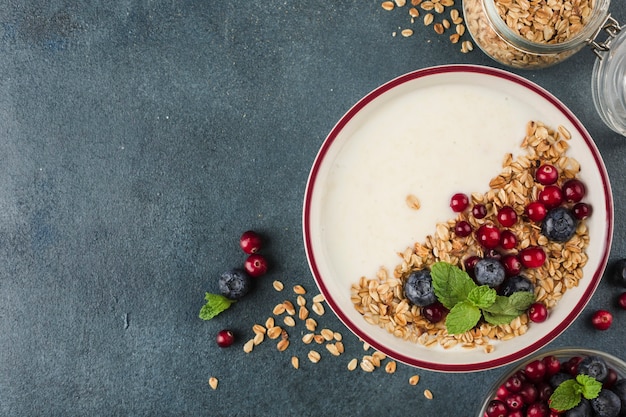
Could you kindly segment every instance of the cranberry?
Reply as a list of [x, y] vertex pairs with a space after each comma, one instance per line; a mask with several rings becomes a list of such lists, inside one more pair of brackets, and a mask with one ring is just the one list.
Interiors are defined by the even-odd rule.
[[506, 398], [510, 393], [503, 384], [497, 389], [496, 394], [496, 399], [499, 399], [504, 401]]
[[222, 347], [223, 348], [231, 346], [234, 342], [235, 341], [235, 337], [232, 331], [226, 329], [218, 332], [216, 339], [218, 346]]
[[582, 200], [586, 193], [586, 189], [583, 183], [579, 180], [575, 179], [572, 179], [567, 181], [563, 184], [562, 189], [563, 194], [566, 201], [576, 203]]
[[512, 276], [519, 275], [522, 269], [522, 265], [519, 259], [516, 255], [510, 254], [502, 257], [501, 262], [504, 267], [507, 276]]
[[598, 330], [607, 330], [611, 326], [613, 318], [611, 313], [606, 310], [597, 310], [592, 316], [592, 323], [594, 327]]
[[558, 186], [554, 185], [547, 185], [543, 190], [539, 192], [538, 201], [544, 204], [547, 209], [550, 209], [558, 206], [562, 203], [563, 199], [563, 195], [562, 191]]
[[542, 402], [536, 402], [528, 407], [526, 411], [526, 416], [529, 417], [548, 417], [550, 412], [550, 411], [546, 403]]
[[262, 239], [260, 235], [256, 232], [251, 230], [248, 230], [241, 235], [239, 242], [241, 248], [245, 253], [250, 254], [257, 253], [255, 252], [259, 251], [262, 245]]
[[538, 397], [539, 401], [547, 402], [552, 394], [553, 393], [553, 389], [549, 383], [544, 381], [543, 381], [536, 384], [536, 387], [538, 391]]
[[530, 220], [535, 222], [539, 222], [543, 220], [547, 214], [547, 210], [544, 204], [538, 201], [529, 203], [526, 207], [525, 214]]
[[471, 225], [466, 221], [460, 221], [456, 223], [454, 231], [457, 236], [462, 237], [466, 237], [470, 235], [472, 231]]
[[512, 207], [508, 206], [504, 206], [498, 211], [497, 216], [498, 222], [504, 227], [511, 227], [516, 223], [517, 219], [517, 215], [515, 211]]
[[537, 387], [532, 383], [526, 382], [523, 383], [519, 394], [522, 398], [524, 404], [531, 404], [537, 401], [539, 394]]
[[244, 268], [249, 275], [254, 278], [259, 277], [263, 275], [267, 272], [268, 266], [266, 259], [262, 255], [258, 254], [251, 254], [246, 260], [244, 264]]
[[448, 311], [440, 302], [436, 302], [426, 306], [422, 310], [422, 314], [428, 321], [432, 323], [436, 323], [440, 322]]
[[541, 267], [544, 263], [546, 259], [546, 255], [541, 247], [533, 246], [529, 246], [519, 252], [519, 258], [522, 265], [527, 268], [537, 268]]
[[462, 193], [458, 193], [453, 195], [450, 201], [450, 206], [454, 212], [461, 212], [465, 210], [468, 206], [469, 204], [469, 200], [468, 196]]
[[471, 276], [475, 275], [474, 274], [474, 268], [476, 264], [481, 258], [478, 256], [470, 256], [464, 260], [465, 269], [467, 273]]
[[525, 416], [522, 409], [518, 410], [511, 410], [507, 415], [507, 417], [525, 417]]
[[498, 246], [500, 242], [500, 233], [499, 229], [495, 226], [491, 224], [483, 224], [476, 232], [476, 237], [479, 243], [484, 247], [488, 249], [492, 249]]
[[548, 313], [547, 308], [544, 304], [540, 302], [536, 302], [531, 305], [528, 311], [528, 316], [531, 321], [536, 323], [540, 323], [544, 322], [547, 318]]
[[508, 391], [512, 393], [516, 393], [520, 391], [523, 383], [522, 379], [516, 374], [514, 374], [505, 381], [504, 386]]
[[557, 181], [558, 177], [558, 170], [553, 166], [548, 164], [544, 164], [537, 169], [535, 173], [535, 178], [540, 184], [547, 185], [553, 184]]
[[618, 302], [619, 306], [623, 309], [626, 309], [626, 292], [623, 292], [618, 298]]
[[524, 369], [526, 375], [528, 379], [534, 382], [538, 382], [542, 380], [546, 373], [546, 368], [544, 363], [540, 360], [534, 360], [526, 365]]
[[500, 242], [500, 246], [504, 249], [508, 249], [507, 250], [515, 248], [515, 247], [517, 243], [517, 238], [513, 232], [509, 230], [505, 230], [501, 232]]
[[591, 216], [592, 212], [592, 208], [589, 204], [581, 202], [575, 204], [572, 208], [572, 212], [575, 218], [579, 219], [577, 220], [582, 220], [587, 218]]
[[573, 356], [575, 357], [571, 357], [568, 361], [563, 364], [563, 371], [575, 377], [578, 373], [578, 365], [582, 360], [583, 358], [579, 356]]
[[603, 388], [608, 389], [612, 387], [618, 379], [619, 378], [617, 372], [612, 368], [608, 368], [608, 373], [603, 382]]
[[542, 360], [543, 361], [545, 366], [546, 366], [546, 375], [549, 376], [555, 375], [561, 371], [561, 365], [560, 361], [557, 357], [552, 355], [547, 355], [549, 356], [545, 356]]
[[522, 396], [518, 393], [512, 393], [507, 396], [505, 400], [505, 403], [508, 409], [513, 410], [517, 410], [521, 409], [524, 405], [524, 402]]
[[477, 219], [482, 219], [487, 215], [487, 211], [486, 207], [482, 204], [477, 204], [472, 207], [472, 215]]
[[504, 402], [497, 400], [492, 400], [488, 405], [486, 412], [486, 417], [504, 417], [508, 415], [508, 410]]
[[563, 412], [551, 409], [550, 410], [549, 417], [559, 417], [563, 416]]

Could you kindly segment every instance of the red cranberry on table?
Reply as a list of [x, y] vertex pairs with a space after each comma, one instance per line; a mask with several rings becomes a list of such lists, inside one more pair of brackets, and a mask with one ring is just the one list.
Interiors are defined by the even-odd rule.
[[597, 310], [592, 316], [592, 325], [598, 330], [607, 330], [611, 326], [613, 318], [611, 313], [606, 310]]
[[244, 264], [244, 268], [249, 275], [254, 278], [259, 277], [263, 275], [267, 272], [268, 268], [268, 264], [266, 258], [259, 254], [251, 254], [246, 260]]
[[256, 232], [251, 230], [248, 230], [241, 235], [239, 242], [241, 248], [244, 252], [248, 254], [252, 254], [258, 252], [262, 245], [262, 239], [260, 235]]
[[619, 306], [623, 309], [626, 309], [626, 292], [623, 292], [618, 298], [618, 302]]
[[226, 329], [218, 332], [216, 339], [218, 346], [223, 347], [227, 347], [231, 346], [234, 342], [235, 341], [235, 337], [232, 331]]

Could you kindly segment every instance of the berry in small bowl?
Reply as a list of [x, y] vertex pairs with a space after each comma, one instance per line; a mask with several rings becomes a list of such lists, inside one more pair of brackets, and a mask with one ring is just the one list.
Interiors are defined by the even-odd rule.
[[538, 352], [528, 358], [523, 362], [507, 370], [503, 376], [498, 379], [483, 402], [478, 417], [509, 416], [513, 415], [545, 417], [558, 416], [590, 416], [617, 417], [626, 413], [626, 363], [621, 359], [600, 351], [582, 348], [563, 348]]

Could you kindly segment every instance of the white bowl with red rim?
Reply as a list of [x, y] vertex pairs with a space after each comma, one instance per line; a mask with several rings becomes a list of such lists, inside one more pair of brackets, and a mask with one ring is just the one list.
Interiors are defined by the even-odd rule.
[[[551, 93], [524, 78], [503, 70], [473, 65], [446, 65], [417, 70], [394, 79], [377, 88], [360, 100], [338, 121], [321, 146], [311, 169], [305, 192], [303, 212], [303, 231], [306, 254], [315, 281], [331, 309], [353, 333], [376, 349], [401, 362], [425, 369], [444, 372], [463, 372], [483, 370], [505, 365], [523, 358], [540, 349], [564, 331], [578, 316], [594, 293], [606, 266], [611, 244], [613, 224], [613, 202], [609, 179], [601, 156], [591, 136], [575, 115]], [[587, 187], [585, 199], [593, 208], [593, 214], [587, 221], [590, 237], [583, 277], [578, 286], [567, 291], [544, 323], [531, 325], [528, 332], [509, 341], [494, 342], [494, 352], [486, 353], [481, 349], [427, 347], [398, 338], [381, 328], [367, 323], [352, 305], [350, 287], [363, 276], [373, 278], [381, 266], [392, 271], [400, 261], [398, 254], [433, 233], [436, 223], [454, 217], [449, 207], [450, 196], [457, 192], [486, 192], [489, 180], [500, 172], [503, 155], [508, 152], [517, 154], [529, 120], [540, 121], [554, 128], [563, 125], [571, 134], [567, 154], [577, 160], [582, 167], [579, 177]], [[410, 210], [404, 200], [408, 193], [417, 195], [421, 206], [419, 210]]]

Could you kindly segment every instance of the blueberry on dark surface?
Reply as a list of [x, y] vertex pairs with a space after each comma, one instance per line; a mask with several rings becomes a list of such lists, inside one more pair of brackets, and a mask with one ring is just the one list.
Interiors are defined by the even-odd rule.
[[406, 297], [411, 303], [417, 306], [427, 306], [437, 301], [432, 284], [431, 272], [427, 270], [419, 270], [411, 273], [408, 278], [404, 286], [404, 289]]
[[578, 366], [578, 370], [579, 374], [584, 374], [590, 376], [594, 378], [598, 381], [603, 382], [607, 377], [609, 372], [608, 367], [605, 361], [600, 356], [590, 355], [581, 360]]
[[566, 207], [557, 207], [548, 212], [542, 223], [541, 230], [542, 234], [551, 240], [559, 242], [566, 242], [574, 235], [577, 225], [577, 221], [571, 212]]
[[626, 379], [621, 379], [617, 381], [611, 388], [611, 392], [612, 391], [617, 395], [620, 400], [621, 404], [621, 411], [622, 409], [621, 415], [626, 415]]
[[503, 282], [506, 275], [505, 269], [499, 260], [491, 258], [484, 258], [477, 262], [474, 268], [474, 273], [476, 280], [479, 285], [487, 285], [490, 287], [495, 287], [499, 285]]
[[500, 291], [501, 295], [508, 296], [514, 293], [519, 291], [523, 291], [534, 292], [534, 287], [530, 280], [522, 275], [515, 275], [517, 276], [510, 277], [505, 280], [500, 287]]
[[607, 389], [602, 389], [597, 397], [591, 400], [590, 399], [591, 406], [595, 414], [595, 417], [616, 417], [620, 414], [621, 403], [620, 398], [613, 392]]
[[613, 267], [613, 276], [615, 283], [626, 287], [626, 259], [620, 259], [616, 261]]
[[248, 293], [252, 285], [252, 279], [242, 270], [238, 269], [234, 269], [225, 272], [221, 275], [218, 282], [220, 293], [230, 299], [238, 300]]
[[571, 409], [566, 411], [564, 414], [565, 417], [593, 417], [593, 412], [589, 400], [582, 398], [579, 404], [575, 407]]

